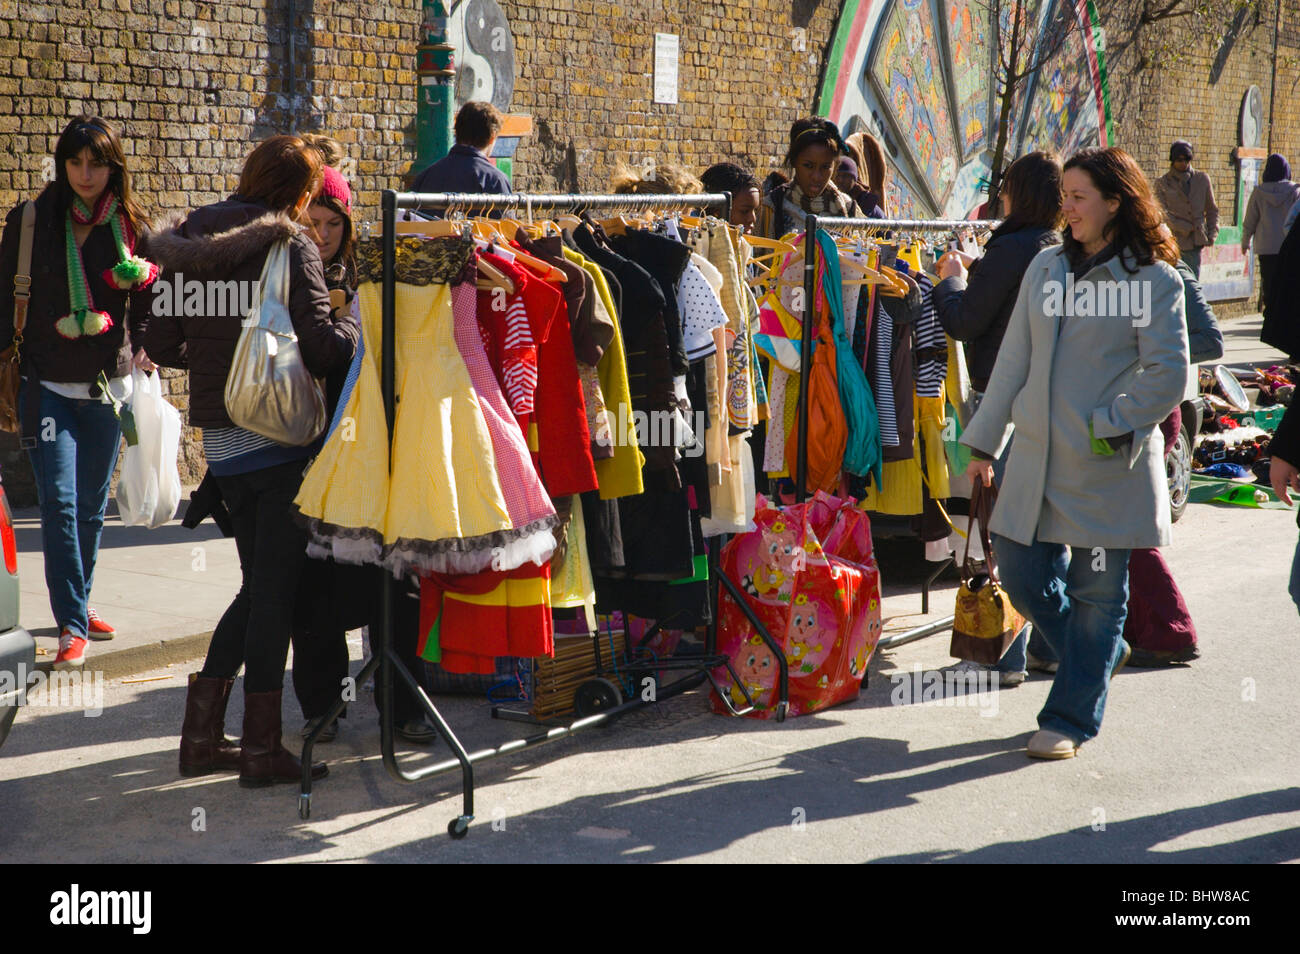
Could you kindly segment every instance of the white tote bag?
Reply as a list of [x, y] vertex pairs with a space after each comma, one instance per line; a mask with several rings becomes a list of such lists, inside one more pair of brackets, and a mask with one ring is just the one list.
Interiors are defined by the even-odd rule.
[[161, 380], [156, 370], [148, 375], [138, 369], [132, 371], [133, 392], [130, 406], [137, 433], [137, 443], [126, 447], [116, 495], [121, 518], [126, 526], [142, 526], [153, 529], [163, 526], [175, 516], [181, 497], [181, 483], [177, 464], [181, 431], [181, 414], [162, 397]]
[[327, 425], [323, 389], [304, 364], [288, 307], [290, 259], [287, 240], [273, 244], [264, 266], [252, 309], [245, 319], [225, 386], [224, 401], [228, 416], [234, 424], [284, 445], [303, 446], [318, 438]]

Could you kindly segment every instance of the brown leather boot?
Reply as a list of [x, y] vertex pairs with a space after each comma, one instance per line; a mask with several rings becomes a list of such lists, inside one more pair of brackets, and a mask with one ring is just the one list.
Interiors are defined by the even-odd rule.
[[224, 737], [224, 716], [233, 680], [207, 677], [192, 673], [188, 690], [179, 756], [180, 775], [188, 777], [200, 776], [222, 771], [233, 771], [239, 768], [239, 744]]
[[[240, 756], [240, 786], [252, 788], [263, 787], [278, 783], [291, 783], [301, 781], [302, 769], [300, 760], [283, 747], [281, 713], [282, 691], [251, 693], [245, 690], [244, 728]], [[329, 770], [324, 763], [313, 763], [311, 775], [313, 779], [323, 778]]]
[[229, 698], [233, 687], [234, 678], [223, 681], [222, 699], [215, 724], [213, 737], [215, 749], [214, 762], [221, 771], [235, 771], [239, 770], [240, 742], [226, 737], [224, 733], [224, 722]]

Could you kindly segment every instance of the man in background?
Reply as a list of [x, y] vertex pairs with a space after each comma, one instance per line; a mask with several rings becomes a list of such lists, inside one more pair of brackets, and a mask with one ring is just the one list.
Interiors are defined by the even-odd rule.
[[1202, 247], [1214, 244], [1218, 230], [1218, 210], [1207, 173], [1192, 169], [1193, 150], [1191, 144], [1184, 140], [1178, 140], [1171, 146], [1169, 155], [1171, 166], [1168, 173], [1156, 180], [1156, 196], [1165, 210], [1167, 222], [1179, 244], [1181, 256], [1199, 279]]
[[509, 180], [488, 158], [503, 123], [503, 114], [488, 102], [470, 101], [458, 111], [454, 124], [455, 144], [445, 157], [435, 162], [419, 174], [413, 183], [413, 191], [427, 193], [511, 194], [512, 188]]

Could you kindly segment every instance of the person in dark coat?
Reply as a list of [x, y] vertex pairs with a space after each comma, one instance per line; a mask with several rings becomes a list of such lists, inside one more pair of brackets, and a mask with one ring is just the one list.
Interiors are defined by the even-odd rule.
[[[1292, 401], [1270, 443], [1271, 458], [1270, 469], [1270, 482], [1279, 499], [1288, 506], [1292, 504], [1291, 492], [1300, 493], [1300, 409], [1300, 402]], [[1300, 542], [1298, 542], [1292, 566], [1289, 584], [1289, 593], [1300, 611]], [[1300, 514], [1296, 521], [1300, 525]]]
[[1061, 242], [1057, 229], [1061, 213], [1060, 166], [1048, 153], [1033, 152], [1018, 159], [1008, 168], [1000, 196], [1004, 221], [993, 233], [981, 258], [972, 264], [968, 274], [958, 253], [945, 255], [938, 264], [939, 283], [934, 287], [932, 298], [945, 331], [954, 339], [964, 342], [972, 386], [977, 392], [985, 392], [1028, 263], [1044, 248]]
[[[427, 193], [511, 194], [510, 181], [488, 158], [503, 123], [504, 116], [490, 102], [470, 101], [460, 108], [454, 123], [455, 144], [446, 156], [427, 167], [414, 180], [413, 191]], [[498, 209], [493, 217], [501, 215]]]
[[[332, 315], [319, 249], [304, 232], [305, 213], [322, 180], [320, 155], [297, 136], [279, 135], [260, 143], [246, 159], [236, 195], [195, 211], [175, 227], [156, 236], [151, 248], [164, 270], [159, 280], [186, 287], [182, 315], [156, 300], [145, 341], [158, 364], [189, 369], [191, 425], [203, 428], [204, 453], [234, 527], [243, 580], [240, 590], [215, 629], [203, 668], [189, 686], [180, 750], [180, 773], [194, 776], [238, 767], [242, 787], [257, 787], [301, 779], [301, 764], [281, 743], [281, 697], [297, 587], [306, 555], [306, 533], [292, 521], [291, 506], [316, 445], [297, 447], [282, 445], [233, 424], [225, 409], [225, 387], [242, 329], [245, 307], [231, 304], [230, 293], [257, 286], [266, 260], [275, 243], [286, 242], [289, 265], [287, 305], [305, 367], [316, 377], [325, 377], [351, 361], [360, 335], [355, 322]], [[237, 758], [222, 732], [227, 697], [241, 663], [245, 667], [243, 736]], [[207, 288], [206, 296], [191, 296], [190, 287]], [[324, 776], [326, 765], [313, 766], [313, 776]]]
[[[1000, 197], [1004, 221], [993, 233], [982, 255], [967, 272], [959, 253], [946, 254], [938, 264], [939, 281], [931, 294], [942, 326], [953, 339], [964, 342], [973, 392], [972, 405], [976, 406], [988, 384], [1025, 270], [1040, 251], [1061, 241], [1056, 229], [1061, 215], [1061, 169], [1055, 159], [1040, 151], [1018, 158], [1007, 170]], [[995, 667], [1002, 685], [1011, 686], [1023, 681], [1030, 654], [1029, 639], [1030, 626], [1026, 625]], [[1051, 668], [1052, 656], [1045, 642], [1035, 638], [1032, 652], [1036, 668]], [[997, 465], [999, 481], [1006, 456], [1005, 452]]]

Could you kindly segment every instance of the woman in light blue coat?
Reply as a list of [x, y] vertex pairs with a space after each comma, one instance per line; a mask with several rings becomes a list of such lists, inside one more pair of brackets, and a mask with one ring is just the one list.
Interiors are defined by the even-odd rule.
[[1015, 439], [991, 525], [1002, 580], [1011, 601], [1050, 643], [1061, 663], [1027, 752], [1034, 758], [1068, 758], [1099, 732], [1111, 675], [1122, 666], [1130, 651], [1122, 636], [1127, 597], [1129, 550], [1170, 544], [1170, 517], [1160, 424], [1181, 401], [1189, 369], [1182, 282], [1172, 263], [1178, 260], [1178, 247], [1161, 230], [1163, 217], [1139, 166], [1125, 151], [1111, 148], [1082, 150], [1064, 165], [1064, 245], [1039, 252], [1027, 270], [983, 401], [961, 439], [976, 454], [968, 473], [988, 485], [993, 477], [990, 459], [1000, 455], [1014, 428]]

